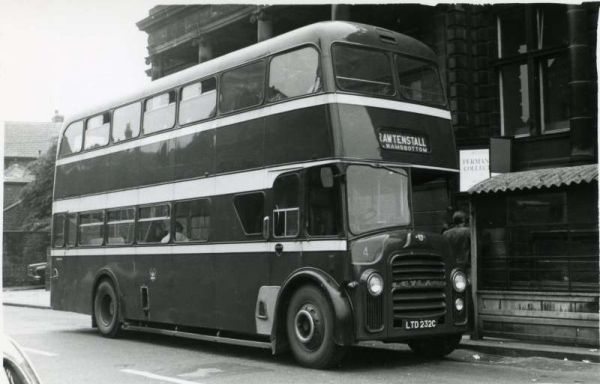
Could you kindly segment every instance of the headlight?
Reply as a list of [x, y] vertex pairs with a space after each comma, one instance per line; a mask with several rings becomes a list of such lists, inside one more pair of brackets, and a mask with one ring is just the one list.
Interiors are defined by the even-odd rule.
[[384, 284], [382, 277], [378, 273], [372, 272], [369, 276], [367, 280], [367, 286], [369, 293], [373, 296], [378, 296], [383, 292], [383, 288]]
[[464, 300], [460, 298], [457, 298], [455, 301], [455, 307], [457, 311], [462, 311], [464, 308]]
[[452, 278], [453, 284], [454, 289], [458, 292], [460, 293], [465, 291], [467, 284], [467, 279], [465, 273], [461, 271], [456, 270], [458, 271], [455, 271]]

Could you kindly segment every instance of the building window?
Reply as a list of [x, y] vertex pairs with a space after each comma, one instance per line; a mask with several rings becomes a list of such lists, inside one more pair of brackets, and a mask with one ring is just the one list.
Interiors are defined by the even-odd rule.
[[64, 132], [60, 147], [60, 156], [68, 155], [74, 153], [80, 152], [82, 148], [83, 138], [83, 121], [78, 121], [69, 125]]
[[114, 143], [137, 137], [140, 131], [141, 103], [137, 102], [126, 106], [115, 109], [113, 116], [113, 123], [112, 138]]
[[134, 208], [125, 208], [123, 209], [107, 210], [107, 244], [113, 245], [132, 244], [134, 237], [134, 216], [135, 212]]
[[591, 222], [579, 216], [568, 217], [567, 208], [574, 208], [566, 203], [575, 199], [572, 195], [568, 200], [568, 192], [540, 192], [510, 195], [506, 197], [492, 196], [479, 203], [478, 214], [478, 280], [482, 289], [489, 290], [503, 290], [567, 292], [596, 292], [598, 284], [598, 231], [597, 222]]
[[136, 230], [136, 238], [138, 243], [159, 243], [166, 239], [165, 243], [169, 241], [170, 206], [165, 204], [151, 206], [141, 207], [138, 210], [138, 216]]
[[532, 5], [509, 6], [499, 13], [497, 18], [498, 42], [498, 65], [502, 133], [506, 136], [522, 136], [561, 132], [569, 129], [569, 105], [570, 101], [568, 89], [569, 73], [569, 63], [567, 51], [567, 24], [566, 5], [556, 4]]
[[172, 128], [175, 123], [176, 97], [176, 91], [171, 91], [154, 97], [145, 101], [143, 121], [143, 129], [145, 134], [153, 133], [163, 130]]
[[313, 93], [317, 92], [321, 90], [321, 85], [319, 63], [319, 54], [317, 50], [311, 47], [306, 47], [275, 56], [270, 62], [268, 97], [268, 101], [277, 101]]
[[508, 221], [509, 225], [547, 224], [556, 224], [566, 222], [566, 195], [562, 193], [547, 194], [535, 194], [520, 196], [513, 196], [508, 198]]
[[224, 73], [221, 79], [219, 108], [222, 113], [227, 113], [233, 111], [247, 108], [261, 104], [263, 100], [265, 83], [265, 65], [264, 61], [259, 61]]
[[208, 241], [210, 226], [210, 201], [206, 199], [190, 201], [180, 202], [175, 203], [174, 207], [175, 213], [175, 228], [176, 234], [174, 242], [199, 241]]
[[100, 115], [95, 116], [87, 120], [86, 125], [84, 143], [84, 149], [90, 149], [107, 145], [109, 141], [110, 121], [110, 114], [111, 113], [107, 112]]
[[205, 80], [183, 87], [181, 91], [181, 98], [179, 112], [179, 123], [181, 125], [203, 120], [214, 116], [216, 112], [216, 78], [210, 78]]
[[98, 212], [83, 213], [79, 215], [79, 245], [95, 246], [99, 246], [103, 244], [104, 234], [104, 213], [102, 211]]
[[239, 219], [242, 225], [244, 232], [248, 235], [254, 235], [262, 233], [262, 223], [264, 211], [264, 194], [261, 192], [254, 192], [235, 196], [234, 201], [234, 205]]

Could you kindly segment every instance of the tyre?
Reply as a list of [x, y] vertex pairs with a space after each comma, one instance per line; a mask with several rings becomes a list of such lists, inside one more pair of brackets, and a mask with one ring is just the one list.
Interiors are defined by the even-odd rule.
[[96, 324], [99, 331], [102, 336], [112, 338], [118, 337], [121, 331], [120, 314], [120, 306], [116, 291], [112, 283], [107, 280], [103, 280], [97, 287], [94, 299], [94, 315]]
[[440, 336], [428, 338], [412, 340], [408, 344], [412, 351], [416, 354], [424, 357], [433, 358], [440, 358], [449, 354], [457, 348], [461, 340], [462, 336], [460, 333], [455, 335]]
[[334, 312], [325, 295], [316, 286], [302, 286], [293, 294], [288, 307], [286, 319], [287, 335], [291, 351], [296, 359], [301, 365], [312, 368], [321, 369], [332, 367], [339, 362], [345, 353], [345, 348], [337, 345], [334, 340]]

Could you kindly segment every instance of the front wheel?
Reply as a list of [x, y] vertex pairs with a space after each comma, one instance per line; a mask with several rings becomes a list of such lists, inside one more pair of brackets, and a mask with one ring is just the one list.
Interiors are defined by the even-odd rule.
[[412, 340], [408, 344], [413, 352], [418, 355], [430, 358], [440, 358], [449, 354], [455, 350], [460, 343], [462, 336], [461, 334], [457, 334], [453, 335], [439, 336], [429, 338]]
[[292, 352], [299, 363], [307, 367], [321, 369], [330, 367], [338, 363], [345, 353], [345, 348], [337, 345], [334, 340], [334, 314], [331, 306], [321, 290], [313, 286], [303, 286], [294, 293], [290, 301], [287, 312], [286, 320], [287, 336]]
[[120, 308], [116, 291], [112, 283], [107, 280], [103, 280], [97, 287], [94, 299], [94, 315], [96, 324], [101, 335], [105, 337], [114, 338], [118, 337], [121, 330], [121, 326], [119, 318], [120, 314], [119, 313]]

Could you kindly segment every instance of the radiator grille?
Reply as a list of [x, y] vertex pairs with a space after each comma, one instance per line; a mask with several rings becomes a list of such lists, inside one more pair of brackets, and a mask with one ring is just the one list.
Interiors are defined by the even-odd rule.
[[401, 326], [402, 319], [415, 319], [438, 318], [446, 315], [446, 296], [445, 291], [446, 281], [445, 277], [446, 273], [445, 266], [441, 256], [432, 254], [420, 254], [418, 255], [397, 255], [393, 257], [391, 262], [393, 313], [394, 326]]

